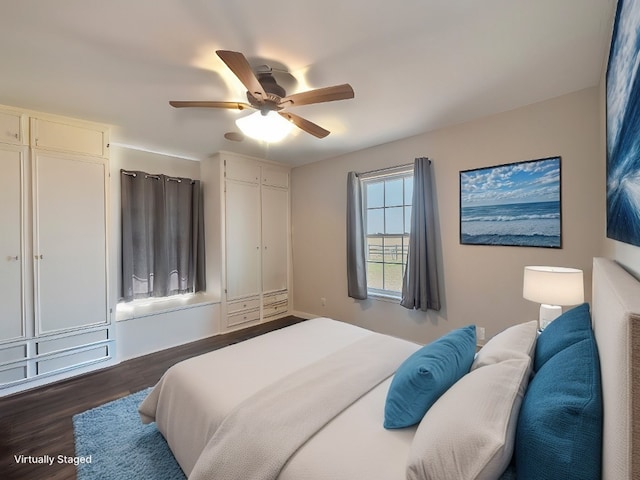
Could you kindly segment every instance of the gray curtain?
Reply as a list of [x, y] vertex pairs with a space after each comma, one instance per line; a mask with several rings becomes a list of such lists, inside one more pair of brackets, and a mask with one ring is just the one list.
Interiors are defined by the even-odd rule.
[[427, 158], [416, 158], [414, 166], [414, 180], [408, 257], [403, 281], [401, 305], [409, 309], [418, 309], [424, 311], [428, 309], [440, 310], [440, 301], [438, 285], [438, 275], [436, 261], [436, 251], [435, 212], [433, 199], [432, 174], [431, 161]]
[[357, 299], [367, 299], [367, 293], [366, 268], [365, 249], [365, 237], [363, 211], [362, 189], [360, 180], [356, 172], [349, 172], [347, 180], [347, 266], [348, 296]]
[[153, 175], [138, 171], [121, 171], [122, 247], [122, 297], [126, 302], [139, 298], [160, 297], [205, 290], [204, 221], [201, 186], [198, 180], [171, 177], [164, 175]]

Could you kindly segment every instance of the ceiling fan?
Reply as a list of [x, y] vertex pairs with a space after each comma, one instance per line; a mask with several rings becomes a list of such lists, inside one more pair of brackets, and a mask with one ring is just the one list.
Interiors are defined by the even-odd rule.
[[243, 110], [247, 108], [258, 109], [264, 116], [274, 111], [304, 131], [319, 138], [324, 138], [331, 132], [310, 121], [286, 110], [292, 107], [354, 98], [354, 92], [350, 84], [345, 84], [311, 90], [290, 95], [277, 83], [270, 70], [255, 74], [246, 58], [242, 53], [225, 50], [217, 50], [217, 54], [247, 89], [247, 99], [249, 103], [237, 102], [205, 101], [169, 101], [170, 105], [177, 108], [190, 107], [221, 108]]

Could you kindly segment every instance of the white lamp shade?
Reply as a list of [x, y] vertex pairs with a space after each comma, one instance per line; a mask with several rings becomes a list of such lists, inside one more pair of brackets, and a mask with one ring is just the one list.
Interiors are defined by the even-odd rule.
[[285, 138], [292, 131], [293, 124], [274, 111], [271, 111], [264, 115], [260, 112], [256, 112], [250, 115], [237, 119], [236, 124], [245, 135], [255, 139], [271, 143], [277, 142]]
[[523, 293], [523, 298], [537, 303], [564, 306], [581, 304], [584, 300], [583, 271], [578, 269], [561, 267], [537, 266], [526, 266], [524, 270]]

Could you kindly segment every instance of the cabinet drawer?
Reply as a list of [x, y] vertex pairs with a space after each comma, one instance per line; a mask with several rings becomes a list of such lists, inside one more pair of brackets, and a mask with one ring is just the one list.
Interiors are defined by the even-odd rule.
[[264, 306], [266, 307], [276, 303], [285, 302], [288, 300], [288, 293], [286, 292], [281, 292], [283, 293], [279, 293], [270, 295], [265, 295], [264, 298]]
[[230, 179], [235, 180], [252, 183], [259, 183], [260, 179], [260, 166], [248, 160], [240, 159], [235, 159], [231, 160], [225, 160], [225, 169], [226, 179]]
[[36, 118], [31, 118], [31, 145], [34, 147], [68, 152], [72, 152], [102, 157], [106, 156], [107, 133], [103, 130], [89, 126], [81, 126]]
[[57, 338], [52, 340], [40, 341], [36, 343], [36, 351], [38, 355], [52, 353], [56, 351], [64, 350], [69, 348], [78, 347], [99, 341], [108, 340], [108, 332], [106, 329], [86, 333], [78, 334]]
[[258, 297], [252, 298], [239, 301], [236, 301], [228, 303], [227, 308], [228, 313], [231, 314], [242, 311], [255, 309], [259, 309], [260, 305], [260, 301]]
[[264, 307], [263, 312], [263, 317], [266, 318], [287, 313], [288, 309], [288, 302], [284, 301]]
[[105, 345], [97, 348], [43, 360], [37, 361], [37, 374], [43, 374], [71, 367], [81, 366], [82, 364], [106, 358], [108, 357], [108, 347]]
[[22, 380], [27, 378], [27, 372], [26, 365], [23, 365], [1, 370], [0, 371], [0, 384], [12, 382]]
[[279, 187], [284, 188], [288, 188], [289, 184], [289, 172], [278, 169], [267, 167], [263, 167], [262, 172], [262, 184], [265, 185]]
[[228, 315], [227, 320], [227, 326], [230, 327], [260, 320], [260, 313], [259, 309], [254, 311], [246, 312], [232, 315]]
[[23, 344], [0, 349], [0, 363], [7, 363], [20, 360], [27, 358], [27, 345]]
[[23, 128], [23, 116], [18, 113], [0, 111], [0, 142], [12, 144], [22, 144], [24, 135]]

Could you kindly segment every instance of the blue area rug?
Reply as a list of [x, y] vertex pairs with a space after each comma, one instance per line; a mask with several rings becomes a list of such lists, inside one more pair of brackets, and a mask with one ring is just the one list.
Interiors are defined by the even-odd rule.
[[81, 457], [91, 456], [91, 463], [82, 463], [77, 466], [78, 480], [147, 480], [184, 480], [185, 476], [175, 459], [162, 435], [157, 429], [155, 423], [143, 425], [136, 410], [150, 389], [147, 389], [73, 416], [73, 420], [76, 451], [76, 456]]

